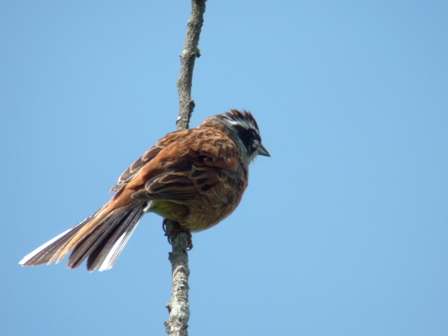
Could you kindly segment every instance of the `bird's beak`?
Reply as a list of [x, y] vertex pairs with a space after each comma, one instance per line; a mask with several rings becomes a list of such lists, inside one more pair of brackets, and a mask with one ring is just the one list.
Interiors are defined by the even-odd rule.
[[260, 143], [258, 149], [258, 154], [264, 156], [270, 157], [270, 155], [266, 148]]

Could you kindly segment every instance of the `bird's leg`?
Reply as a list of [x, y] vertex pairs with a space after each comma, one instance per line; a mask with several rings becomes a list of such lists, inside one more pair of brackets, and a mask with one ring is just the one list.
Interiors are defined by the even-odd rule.
[[193, 247], [192, 239], [192, 235], [189, 229], [181, 226], [178, 222], [175, 222], [176, 226], [170, 229], [168, 233], [168, 228], [167, 223], [168, 225], [168, 220], [164, 218], [162, 226], [169, 243], [171, 244], [171, 236], [178, 233], [183, 233], [187, 234], [188, 239], [187, 244], [187, 249], [188, 251], [192, 249]]

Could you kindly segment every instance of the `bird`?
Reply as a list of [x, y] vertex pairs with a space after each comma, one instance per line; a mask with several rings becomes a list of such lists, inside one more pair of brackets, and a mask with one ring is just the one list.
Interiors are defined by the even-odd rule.
[[250, 111], [232, 109], [227, 112], [209, 117], [196, 128], [175, 131], [167, 134], [124, 171], [110, 191], [115, 194], [107, 203], [86, 219], [42, 245], [24, 257], [19, 263], [23, 266], [35, 266], [60, 262], [70, 251], [67, 268], [76, 268], [87, 259], [86, 265], [89, 272], [107, 270], [113, 267], [122, 251], [144, 214], [151, 212], [180, 224], [180, 228], [189, 234], [207, 229], [217, 224], [232, 213], [237, 208], [248, 185], [248, 166], [258, 155], [270, 157], [268, 150], [263, 146], [258, 125]]

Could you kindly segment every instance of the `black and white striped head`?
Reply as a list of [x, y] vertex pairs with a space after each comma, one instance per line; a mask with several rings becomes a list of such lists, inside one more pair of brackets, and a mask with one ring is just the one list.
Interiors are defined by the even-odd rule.
[[256, 121], [250, 112], [243, 110], [243, 112], [233, 109], [228, 112], [211, 117], [225, 126], [231, 137], [235, 142], [241, 151], [244, 161], [247, 165], [254, 160], [257, 155], [270, 156], [270, 154], [262, 144], [261, 139], [260, 132]]

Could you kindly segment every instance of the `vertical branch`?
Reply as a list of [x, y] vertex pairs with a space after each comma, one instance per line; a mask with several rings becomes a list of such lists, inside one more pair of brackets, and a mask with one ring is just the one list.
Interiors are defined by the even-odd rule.
[[[188, 299], [188, 289], [189, 291], [188, 279], [190, 272], [188, 265], [188, 252], [187, 254], [188, 237], [186, 233], [181, 232], [169, 235], [172, 246], [172, 252], [168, 255], [172, 266], [172, 289], [171, 298], [169, 302], [166, 306], [169, 312], [169, 319], [164, 323], [167, 334], [171, 336], [188, 336], [188, 322], [190, 314]], [[168, 233], [179, 227], [178, 223], [174, 221], [165, 220], [165, 224], [166, 232]]]
[[179, 116], [176, 123], [178, 130], [189, 128], [189, 123], [195, 104], [191, 97], [191, 92], [193, 72], [196, 57], [200, 57], [200, 53], [198, 47], [199, 39], [203, 22], [203, 15], [205, 11], [205, 4], [206, 0], [192, 0], [192, 9], [190, 18], [188, 22], [188, 28], [183, 50], [180, 56], [181, 58], [181, 69], [177, 84], [179, 96], [179, 101], [180, 107], [179, 112]]
[[[172, 292], [170, 301], [166, 306], [169, 312], [169, 317], [165, 324], [165, 329], [168, 335], [173, 336], [188, 336], [188, 322], [190, 314], [188, 299], [188, 289], [189, 291], [188, 279], [189, 275], [187, 247], [189, 242], [189, 238], [187, 234], [178, 230], [177, 233], [168, 235], [172, 245], [172, 251], [169, 256], [172, 267]], [[198, 45], [201, 30], [203, 23], [203, 15], [205, 11], [205, 0], [192, 0], [192, 9], [190, 18], [188, 22], [188, 28], [183, 50], [181, 54], [181, 69], [179, 78], [177, 84], [179, 95], [179, 114], [176, 124], [178, 130], [189, 128], [189, 123], [195, 104], [191, 97], [191, 92], [193, 72], [196, 57], [200, 56]], [[180, 227], [179, 223], [173, 221], [165, 220], [166, 233], [174, 232]]]

